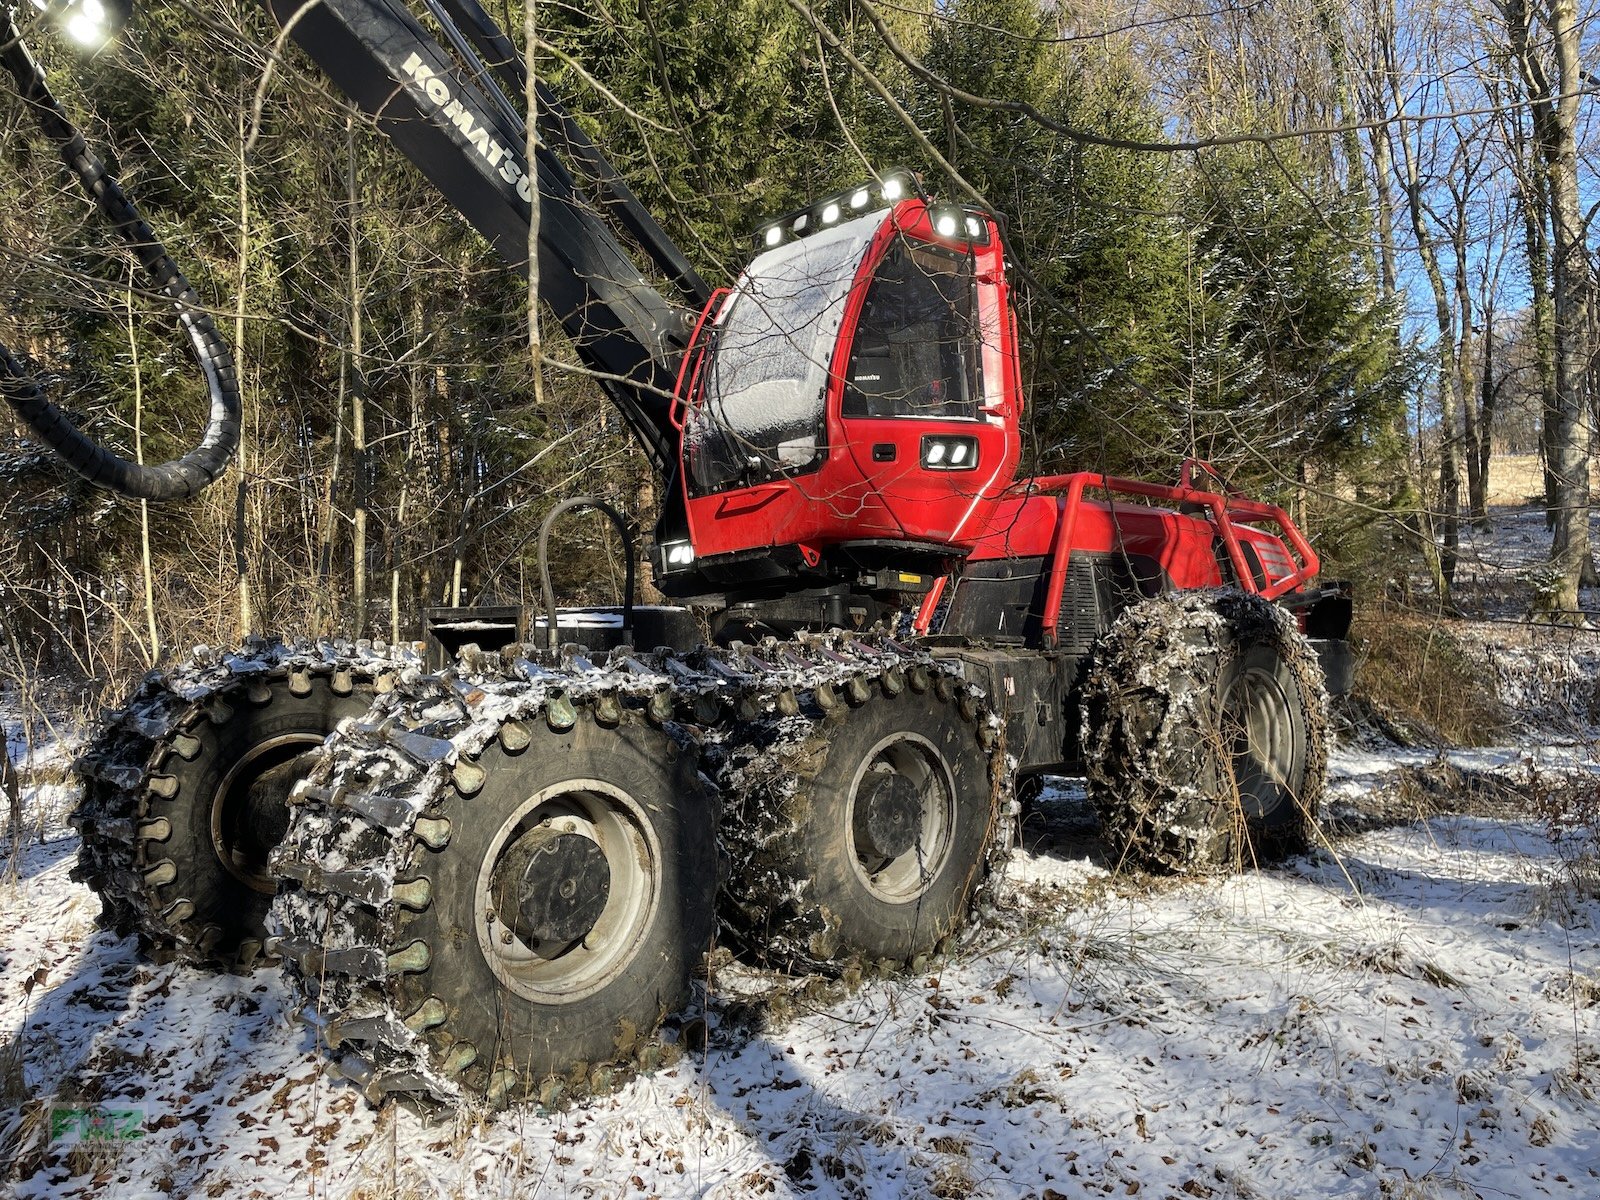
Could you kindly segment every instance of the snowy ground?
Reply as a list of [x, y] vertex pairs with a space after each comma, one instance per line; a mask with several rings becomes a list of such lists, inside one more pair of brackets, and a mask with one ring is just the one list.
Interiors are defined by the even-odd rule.
[[[1345, 751], [1336, 758], [1330, 848], [1279, 871], [1176, 885], [1112, 879], [1103, 864], [1081, 801], [1069, 788], [1051, 794], [1012, 865], [1016, 909], [933, 973], [866, 985], [854, 996], [792, 1015], [758, 1035], [735, 1038], [580, 1110], [431, 1124], [404, 1109], [375, 1114], [329, 1075], [271, 972], [244, 979], [141, 964], [131, 943], [94, 931], [95, 898], [67, 877], [76, 846], [64, 833], [25, 853], [0, 915], [0, 1085], [6, 1089], [1, 1146], [16, 1196], [878, 1196], [1427, 1197], [1600, 1195], [1600, 901], [1577, 844], [1554, 846], [1545, 827], [1511, 810], [1528, 770], [1525, 752], [1456, 755], [1472, 786], [1446, 779], [1440, 795], [1398, 785], [1431, 755]], [[50, 1144], [40, 1101], [54, 1093], [141, 1111], [144, 1137], [96, 1152]], [[1585, 768], [1576, 746], [1540, 756], [1548, 774]], [[1470, 812], [1448, 812], [1452, 782]]]
[[[1118, 877], [1109, 872], [1080, 794], [1065, 784], [1048, 793], [1010, 864], [1010, 908], [974, 933], [956, 959], [831, 1000], [795, 997], [758, 1033], [718, 1030], [727, 1006], [711, 1001], [711, 1048], [580, 1109], [430, 1121], [400, 1107], [376, 1114], [328, 1070], [271, 971], [244, 979], [140, 962], [132, 943], [95, 931], [96, 898], [67, 877], [77, 846], [62, 820], [73, 799], [66, 785], [47, 782], [30, 790], [30, 827], [48, 837], [20, 854], [16, 881], [0, 883], [0, 1192], [19, 1196], [606, 1197], [983, 1197], [1054, 1200], [1094, 1195], [1223, 1198], [1600, 1196], [1600, 850], [1585, 832], [1552, 833], [1558, 783], [1593, 804], [1600, 781], [1593, 745], [1526, 727], [1516, 747], [1448, 754], [1347, 745], [1334, 755], [1326, 848], [1280, 869], [1207, 882]], [[51, 1136], [50, 1097], [131, 1113], [139, 1137], [92, 1150]], [[1516, 651], [1505, 657], [1511, 683], [1542, 659]]]

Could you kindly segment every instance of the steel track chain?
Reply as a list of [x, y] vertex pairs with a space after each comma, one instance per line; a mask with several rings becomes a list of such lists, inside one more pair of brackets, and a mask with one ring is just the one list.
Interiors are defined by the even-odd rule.
[[148, 674], [123, 706], [107, 715], [73, 766], [82, 783], [82, 797], [69, 820], [81, 835], [80, 853], [71, 877], [91, 885], [102, 900], [101, 925], [122, 935], [137, 934], [146, 953], [158, 960], [180, 960], [247, 970], [261, 954], [261, 942], [250, 939], [225, 956], [217, 952], [214, 933], [188, 897], [171, 894], [174, 867], [161, 848], [172, 832], [169, 818], [153, 811], [153, 803], [172, 796], [175, 784], [163, 769], [174, 756], [191, 757], [195, 751], [194, 731], [205, 722], [225, 723], [236, 706], [259, 701], [274, 681], [326, 677], [336, 693], [383, 685], [417, 665], [411, 652], [393, 653], [383, 643], [353, 642], [284, 643], [261, 640], [222, 654], [198, 647], [187, 664]]
[[[942, 704], [953, 704], [983, 749], [990, 767], [990, 823], [982, 859], [973, 865], [972, 906], [980, 909], [990, 902], [990, 884], [1011, 848], [1014, 763], [1006, 757], [1004, 723], [992, 714], [982, 693], [961, 678], [958, 660], [940, 658], [890, 642], [889, 652], [837, 684], [773, 690], [755, 719], [741, 721], [712, 748], [713, 777], [728, 802], [721, 839], [731, 867], [724, 899], [730, 920], [747, 931], [758, 959], [791, 970], [859, 978], [896, 969], [895, 965], [839, 956], [829, 916], [805, 895], [809, 883], [790, 870], [788, 844], [797, 835], [796, 810], [787, 798], [812, 784], [828, 756], [836, 722], [847, 720], [849, 712], [909, 692]], [[772, 928], [771, 914], [785, 914], [776, 931]]]
[[[697, 752], [712, 784], [746, 789], [735, 828], [723, 821], [724, 868], [736, 872], [783, 830], [764, 820], [763, 788], [777, 785], [835, 706], [858, 704], [883, 686], [902, 686], [911, 672], [965, 700], [964, 707], [990, 747], [995, 812], [1009, 816], [1011, 762], [1004, 753], [1003, 730], [977, 691], [957, 678], [958, 667], [884, 637], [834, 635], [688, 652], [621, 650], [592, 657], [580, 650], [487, 655], [468, 649], [456, 666], [438, 676], [407, 676], [360, 721], [345, 722], [293, 795], [291, 831], [272, 860], [282, 884], [270, 918], [275, 934], [269, 941], [331, 1050], [345, 1049], [338, 1068], [375, 1104], [394, 1093], [452, 1106], [467, 1100], [460, 1079], [476, 1060], [478, 1048], [451, 1039], [445, 1005], [434, 996], [401, 1011], [399, 978], [429, 961], [426, 944], [405, 941], [400, 913], [433, 903], [428, 880], [418, 867], [427, 851], [444, 847], [451, 835], [445, 799], [473, 795], [484, 783], [478, 756], [496, 738], [513, 751], [526, 744], [530, 722], [568, 729], [584, 709], [600, 724], [614, 724], [628, 708]], [[576, 1064], [563, 1078], [547, 1081], [538, 1098], [553, 1105], [608, 1091], [638, 1069], [651, 1069], [677, 1052], [658, 1037], [622, 1036], [612, 1062]], [[998, 822], [983, 864], [986, 874], [1010, 848], [1005, 818]], [[861, 964], [847, 964], [842, 977], [852, 987], [863, 977]], [[785, 887], [775, 878], [757, 888]]]
[[[1263, 641], [1277, 647], [1307, 703], [1307, 761], [1303, 769], [1311, 792], [1295, 801], [1307, 811], [1306, 824], [1314, 826], [1326, 774], [1329, 702], [1317, 658], [1287, 610], [1238, 591], [1174, 593], [1126, 609], [1096, 653], [1119, 668], [1112, 675], [1091, 674], [1087, 702], [1082, 706], [1080, 737], [1088, 752], [1089, 793], [1108, 844], [1120, 851], [1119, 863], [1172, 875], [1237, 868], [1245, 850], [1232, 842], [1220, 857], [1210, 849], [1216, 833], [1207, 822], [1196, 822], [1195, 748], [1182, 742], [1183, 733], [1216, 726], [1214, 684], [1224, 643]], [[1107, 719], [1113, 708], [1142, 698], [1147, 706], [1136, 719]]]

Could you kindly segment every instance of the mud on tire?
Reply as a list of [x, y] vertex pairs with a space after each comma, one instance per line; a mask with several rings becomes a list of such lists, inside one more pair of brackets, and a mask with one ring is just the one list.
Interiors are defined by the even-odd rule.
[[1316, 656], [1286, 611], [1257, 597], [1236, 592], [1174, 594], [1146, 601], [1122, 614], [1099, 646], [1084, 689], [1082, 744], [1086, 747], [1088, 790], [1115, 861], [1172, 872], [1217, 872], [1268, 862], [1305, 850], [1313, 834], [1326, 774], [1326, 696]]

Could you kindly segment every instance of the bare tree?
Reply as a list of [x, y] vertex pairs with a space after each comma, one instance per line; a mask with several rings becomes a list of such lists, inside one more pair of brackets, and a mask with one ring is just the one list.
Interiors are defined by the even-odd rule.
[[1528, 95], [1549, 220], [1551, 283], [1550, 355], [1553, 368], [1552, 408], [1547, 414], [1546, 448], [1553, 531], [1551, 554], [1552, 586], [1539, 594], [1536, 605], [1557, 619], [1581, 621], [1578, 591], [1593, 575], [1589, 544], [1590, 494], [1590, 408], [1586, 392], [1590, 347], [1589, 308], [1592, 290], [1586, 251], [1586, 222], [1579, 198], [1577, 140], [1579, 100], [1585, 84], [1579, 60], [1580, 29], [1573, 0], [1548, 0], [1538, 14], [1553, 65], [1536, 37], [1535, 17], [1526, 0], [1505, 0], [1501, 10], [1512, 53]]

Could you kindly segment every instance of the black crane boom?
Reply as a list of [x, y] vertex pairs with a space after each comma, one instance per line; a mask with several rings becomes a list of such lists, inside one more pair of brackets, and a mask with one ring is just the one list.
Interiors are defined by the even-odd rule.
[[[541, 94], [543, 136], [532, 178], [526, 166], [526, 122], [501, 96], [498, 103], [473, 75], [489, 83], [489, 69], [481, 59], [462, 65], [472, 48], [454, 38], [456, 54], [447, 52], [400, 0], [262, 0], [290, 36], [513, 267], [526, 264], [533, 186], [540, 197], [539, 290], [664, 479], [676, 468], [676, 433], [670, 421], [672, 387], [686, 334], [687, 308], [660, 295], [602, 218], [609, 207], [628, 214], [622, 224], [683, 291], [686, 304], [704, 299], [706, 288], [678, 250], [620, 183], [610, 165], [547, 91]], [[522, 67], [514, 47], [479, 8], [466, 34], [516, 79]], [[556, 151], [566, 148], [595, 183], [613, 197], [613, 205], [592, 202]], [[469, 19], [476, 4], [457, 0], [450, 6]], [[440, 5], [434, 18], [451, 23], [453, 15]]]

